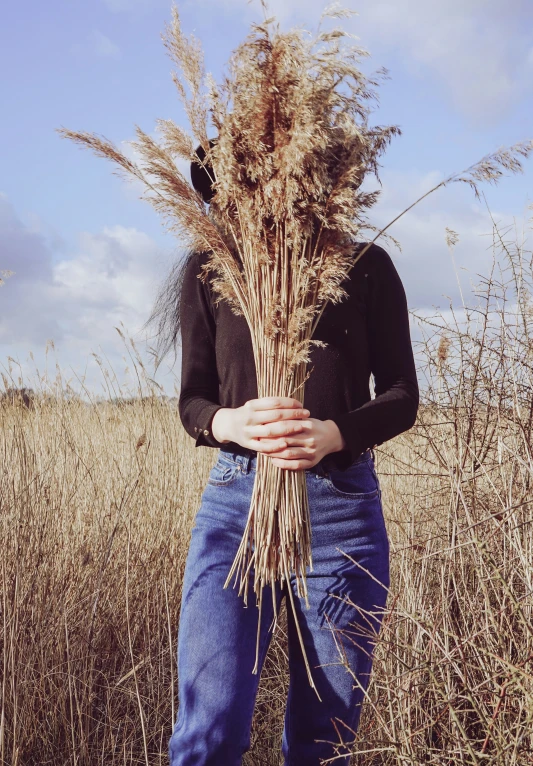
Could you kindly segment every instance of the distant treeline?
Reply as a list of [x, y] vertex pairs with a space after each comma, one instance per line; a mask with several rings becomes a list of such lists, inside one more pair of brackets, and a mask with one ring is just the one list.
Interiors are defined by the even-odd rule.
[[[175, 396], [171, 397], [164, 395], [155, 396], [127, 397], [112, 397], [108, 399], [98, 398], [90, 402], [73, 393], [63, 392], [62, 401], [69, 404], [77, 403], [87, 406], [95, 406], [102, 405], [127, 406], [156, 402], [177, 406], [179, 399]], [[22, 407], [29, 410], [34, 409], [36, 405], [56, 404], [59, 397], [46, 393], [39, 393], [28, 387], [11, 387], [0, 393], [0, 404], [5, 405]]]

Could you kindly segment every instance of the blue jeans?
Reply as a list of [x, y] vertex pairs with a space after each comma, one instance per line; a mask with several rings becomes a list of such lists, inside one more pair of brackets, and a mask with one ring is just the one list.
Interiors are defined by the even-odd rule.
[[[321, 759], [346, 754], [332, 763], [348, 766], [349, 748], [332, 746], [340, 742], [332, 718], [343, 741], [353, 742], [353, 734], [342, 722], [356, 732], [371, 670], [374, 641], [380, 628], [389, 585], [389, 542], [382, 509], [380, 484], [375, 471], [373, 453], [370, 449], [345, 471], [324, 469], [321, 462], [306, 471], [310, 513], [313, 571], [306, 573], [309, 607], [297, 596], [295, 576], [290, 582], [311, 673], [322, 702], [310, 685], [287, 592], [276, 580], [277, 609], [286, 597], [290, 678], [282, 741], [285, 766], [319, 766]], [[262, 605], [258, 673], [251, 673], [255, 662], [258, 615], [251, 568], [247, 608], [233, 576], [227, 589], [223, 588], [243, 534], [249, 510], [257, 462], [257, 457], [220, 450], [207, 482], [193, 528], [184, 574], [178, 636], [178, 715], [169, 744], [170, 766], [238, 766], [250, 745], [251, 726], [260, 674], [272, 634], [269, 630], [274, 616], [271, 584], [265, 586]], [[342, 664], [341, 650], [358, 682]]]

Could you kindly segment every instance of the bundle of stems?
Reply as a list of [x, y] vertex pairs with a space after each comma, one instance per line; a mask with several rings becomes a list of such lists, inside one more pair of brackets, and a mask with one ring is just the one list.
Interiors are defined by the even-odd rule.
[[[497, 181], [503, 169], [522, 170], [518, 155], [527, 156], [533, 148], [531, 140], [483, 158], [479, 163], [440, 182], [379, 231], [366, 220], [365, 211], [377, 201], [380, 191], [363, 192], [359, 187], [370, 172], [379, 180], [377, 159], [394, 136], [402, 133], [397, 126], [368, 126], [369, 102], [377, 98], [372, 86], [389, 74], [381, 67], [373, 78], [363, 75], [357, 64], [369, 52], [343, 39], [353, 37], [341, 28], [321, 31], [323, 18], [345, 18], [356, 13], [334, 5], [324, 10], [314, 39], [298, 28], [281, 33], [262, 0], [265, 22], [251, 25], [251, 32], [230, 56], [229, 73], [218, 87], [211, 75], [205, 75], [202, 49], [195, 37], [183, 34], [176, 5], [163, 35], [164, 45], [181, 72], [172, 75], [191, 126], [192, 136], [171, 120], [157, 120], [160, 143], [136, 126], [137, 141], [130, 142], [142, 160], [134, 162], [102, 136], [60, 128], [58, 132], [118, 164], [117, 174], [136, 178], [145, 185], [144, 196], [163, 217], [167, 228], [192, 249], [210, 254], [199, 277], [205, 282], [212, 271], [211, 285], [219, 300], [226, 300], [234, 313], [245, 317], [251, 333], [259, 396], [297, 396], [303, 404], [311, 346], [326, 344], [311, 337], [326, 306], [348, 296], [342, 285], [355, 263], [380, 235], [400, 244], [384, 231], [428, 194], [453, 181], [469, 182], [478, 196], [476, 180]], [[240, 591], [246, 604], [250, 571], [254, 568], [254, 587], [259, 613], [254, 674], [257, 670], [263, 585], [271, 583], [274, 602], [274, 628], [277, 624], [275, 581], [286, 583], [311, 687], [315, 688], [296, 614], [290, 579], [294, 574], [299, 599], [303, 597], [308, 608], [306, 570], [312, 571], [311, 532], [305, 471], [284, 470], [275, 465], [260, 451], [246, 528], [224, 587], [240, 572]], [[175, 158], [196, 162], [211, 172], [214, 194], [208, 211], [202, 199], [179, 170]], [[362, 228], [378, 234], [362, 246], [358, 239]], [[219, 134], [213, 142], [208, 139], [208, 114]], [[201, 161], [194, 144], [198, 141], [206, 154]]]

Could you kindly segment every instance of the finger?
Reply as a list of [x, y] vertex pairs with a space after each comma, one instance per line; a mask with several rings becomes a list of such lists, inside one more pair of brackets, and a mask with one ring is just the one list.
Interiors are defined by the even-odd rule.
[[302, 432], [304, 433], [281, 437], [286, 444], [287, 447], [293, 447], [314, 448], [316, 445], [316, 440], [312, 437], [310, 432]]
[[310, 411], [306, 409], [296, 409], [293, 408], [289, 409], [280, 409], [260, 410], [253, 413], [254, 424], [263, 424], [275, 421], [309, 417]]
[[303, 403], [298, 400], [291, 397], [286, 397], [275, 396], [271, 397], [262, 397], [250, 400], [246, 403], [255, 410], [260, 410], [278, 408], [303, 408]]
[[[269, 454], [272, 456], [280, 457], [278, 456], [287, 457], [285, 451], [291, 447], [300, 447], [307, 448], [308, 452], [305, 453], [305, 457], [313, 452], [314, 444], [310, 444], [308, 439], [299, 441], [295, 435], [291, 437], [286, 437], [273, 440], [268, 440], [266, 441], [273, 442], [278, 445], [277, 448], [269, 449]], [[261, 439], [259, 440], [262, 444], [265, 440]]]
[[307, 459], [313, 459], [315, 455], [315, 450], [309, 447], [291, 447], [287, 446], [286, 448], [282, 448], [278, 451], [270, 454], [277, 459], [286, 459], [290, 460]]
[[297, 434], [308, 431], [312, 425], [311, 421], [307, 420], [284, 420], [277, 422], [270, 422], [266, 424], [253, 425], [246, 428], [246, 435], [250, 438], [266, 438], [291, 436]]
[[251, 438], [246, 446], [250, 449], [268, 454], [276, 453], [286, 448], [286, 442], [282, 439], [272, 439], [256, 438], [258, 439]]

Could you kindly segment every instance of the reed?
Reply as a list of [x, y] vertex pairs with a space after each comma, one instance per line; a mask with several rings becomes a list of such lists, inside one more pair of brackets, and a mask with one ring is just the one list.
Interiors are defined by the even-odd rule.
[[[368, 52], [347, 39], [355, 37], [340, 27], [322, 31], [324, 18], [346, 19], [355, 13], [335, 5], [324, 10], [314, 37], [298, 27], [281, 33], [263, 0], [264, 23], [251, 25], [251, 32], [229, 57], [229, 73], [218, 86], [213, 77], [205, 74], [202, 49], [196, 38], [183, 35], [178, 9], [173, 5], [171, 24], [166, 26], [162, 41], [179, 71], [172, 76], [191, 126], [192, 136], [171, 120], [158, 120], [159, 143], [136, 126], [137, 141], [132, 142], [141, 160], [135, 164], [105, 138], [61, 128], [58, 132], [118, 164], [118, 173], [133, 176], [144, 183], [145, 197], [162, 216], [169, 231], [177, 234], [184, 245], [210, 253], [200, 278], [211, 281], [217, 300], [226, 300], [236, 315], [244, 315], [251, 333], [259, 396], [296, 396], [304, 403], [312, 345], [326, 345], [312, 337], [325, 306], [348, 297], [342, 285], [354, 264], [380, 235], [400, 244], [385, 232], [396, 220], [433, 191], [454, 181], [468, 182], [478, 196], [477, 181], [497, 181], [503, 170], [521, 171], [520, 156], [527, 157], [533, 148], [530, 140], [487, 156], [464, 172], [447, 177], [379, 231], [366, 219], [366, 211], [377, 201], [380, 191], [361, 191], [361, 183], [371, 173], [379, 180], [379, 158], [394, 136], [401, 135], [398, 126], [369, 126], [370, 103], [378, 97], [373, 87], [388, 73], [384, 67], [368, 78], [358, 66]], [[290, 577], [295, 574], [297, 594], [307, 602], [306, 567], [312, 571], [311, 534], [305, 472], [280, 469], [258, 451], [256, 477], [245, 531], [224, 588], [235, 574], [246, 603], [250, 570], [254, 565], [254, 588], [259, 609], [255, 673], [257, 669], [263, 585], [279, 580], [287, 586], [310, 683], [315, 688], [295, 612]], [[211, 171], [214, 193], [209, 209], [176, 166], [175, 157], [199, 163]], [[361, 231], [377, 232], [372, 240], [358, 247]], [[214, 142], [209, 142], [208, 115], [219, 134]], [[194, 138], [206, 152], [203, 164], [196, 154]], [[278, 619], [274, 602], [274, 629]]]

